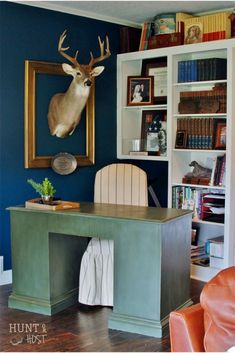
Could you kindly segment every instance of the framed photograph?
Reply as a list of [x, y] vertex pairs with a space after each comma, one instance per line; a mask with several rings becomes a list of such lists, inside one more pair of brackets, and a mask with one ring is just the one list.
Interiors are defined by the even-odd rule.
[[191, 237], [191, 245], [195, 245], [194, 246], [198, 245], [198, 241], [199, 229], [198, 227], [194, 227], [192, 228]]
[[160, 155], [159, 150], [159, 144], [158, 133], [156, 132], [147, 132], [147, 145], [146, 147], [148, 152], [155, 153], [157, 154], [155, 155]]
[[153, 103], [156, 104], [166, 104], [167, 102], [167, 62], [166, 58], [156, 58], [152, 59], [147, 59], [143, 60], [142, 65], [142, 75], [149, 76], [154, 76], [154, 84]]
[[202, 22], [194, 22], [196, 23], [185, 24], [185, 44], [189, 44], [198, 43], [202, 42], [203, 36], [203, 26]]
[[137, 106], [149, 105], [153, 104], [153, 77], [151, 76], [147, 77], [137, 76], [128, 76], [127, 98], [127, 105], [130, 106]]
[[226, 123], [218, 123], [216, 126], [215, 144], [215, 149], [226, 149]]
[[167, 120], [167, 114], [166, 110], [143, 110], [142, 113], [141, 139], [142, 142], [141, 151], [155, 152], [159, 155], [164, 156], [166, 155], [167, 147], [167, 132], [166, 128]]
[[177, 130], [176, 135], [175, 148], [186, 148], [187, 136], [187, 134], [185, 130]]

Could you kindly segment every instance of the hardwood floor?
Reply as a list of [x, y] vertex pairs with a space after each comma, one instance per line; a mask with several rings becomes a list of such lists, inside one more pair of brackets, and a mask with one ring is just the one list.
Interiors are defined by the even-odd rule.
[[[88, 352], [169, 352], [170, 348], [169, 333], [167, 332], [163, 338], [159, 339], [136, 334], [126, 333], [115, 330], [109, 330], [107, 326], [107, 319], [112, 309], [105, 307], [90, 307], [78, 305], [69, 308], [51, 317], [8, 308], [7, 303], [8, 297], [11, 291], [11, 285], [0, 286], [0, 351], [5, 352], [41, 352], [51, 352], [55, 351], [64, 352], [68, 351], [73, 352], [83, 351]], [[205, 283], [191, 280], [191, 298], [195, 303], [199, 301], [199, 295]]]

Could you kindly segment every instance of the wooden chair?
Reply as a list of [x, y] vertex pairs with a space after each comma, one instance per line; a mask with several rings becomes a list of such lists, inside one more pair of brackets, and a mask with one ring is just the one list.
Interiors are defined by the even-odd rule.
[[[81, 263], [79, 286], [79, 302], [89, 305], [94, 305], [113, 306], [113, 241], [96, 238], [92, 238], [88, 245], [87, 249], [84, 254]], [[148, 206], [147, 177], [145, 172], [141, 169], [133, 165], [120, 163], [108, 165], [97, 172], [95, 180], [94, 199], [94, 203], [105, 203], [144, 206]]]

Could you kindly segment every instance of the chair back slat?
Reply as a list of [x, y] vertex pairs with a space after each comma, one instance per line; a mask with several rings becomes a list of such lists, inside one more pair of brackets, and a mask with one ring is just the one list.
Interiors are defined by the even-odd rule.
[[147, 183], [147, 177], [145, 172], [141, 169], [136, 166], [129, 164], [120, 163], [118, 164], [112, 164], [105, 167], [98, 171], [96, 175], [95, 182], [94, 202], [99, 203], [121, 204], [130, 205], [148, 206]]

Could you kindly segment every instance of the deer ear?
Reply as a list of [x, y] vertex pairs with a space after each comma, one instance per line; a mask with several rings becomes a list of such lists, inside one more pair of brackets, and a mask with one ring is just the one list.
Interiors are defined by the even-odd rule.
[[66, 74], [74, 76], [75, 74], [73, 67], [71, 65], [64, 63], [63, 62], [62, 67], [63, 69]]
[[99, 67], [95, 67], [91, 72], [91, 76], [98, 76], [102, 73], [105, 68], [104, 66], [97, 66]]

